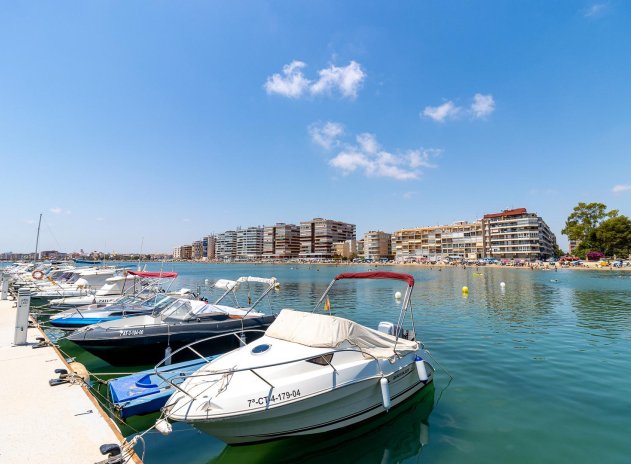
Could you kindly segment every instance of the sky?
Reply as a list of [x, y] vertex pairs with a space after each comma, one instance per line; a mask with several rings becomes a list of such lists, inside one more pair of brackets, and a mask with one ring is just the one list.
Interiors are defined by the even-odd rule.
[[522, 206], [540, 215], [551, 227], [563, 249], [568, 243], [560, 231], [576, 203], [597, 201], [631, 216], [631, 2], [621, 1], [398, 1], [294, 1], [147, 1], [4, 1], [0, 14], [0, 252], [33, 252], [39, 214], [43, 213], [39, 250], [165, 253], [208, 234], [244, 226], [292, 223], [322, 217], [357, 224], [357, 233], [476, 220], [485, 214]]

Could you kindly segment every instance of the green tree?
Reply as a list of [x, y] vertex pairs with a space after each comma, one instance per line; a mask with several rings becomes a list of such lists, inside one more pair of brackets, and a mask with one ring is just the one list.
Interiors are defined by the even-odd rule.
[[598, 243], [591, 243], [598, 240], [594, 233], [595, 231], [604, 220], [614, 218], [618, 215], [618, 210], [612, 210], [607, 212], [607, 205], [595, 202], [587, 203], [580, 202], [573, 210], [573, 211], [567, 219], [562, 233], [572, 240], [581, 241], [577, 251], [584, 253], [589, 250], [597, 248]]
[[597, 243], [606, 256], [622, 256], [627, 257], [631, 252], [631, 220], [626, 216], [622, 215], [613, 217], [602, 222], [594, 231], [592, 241]]

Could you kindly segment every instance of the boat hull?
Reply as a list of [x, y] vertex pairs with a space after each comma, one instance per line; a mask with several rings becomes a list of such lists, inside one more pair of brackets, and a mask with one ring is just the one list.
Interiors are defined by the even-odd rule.
[[[370, 420], [386, 413], [379, 378], [373, 377], [308, 398], [255, 412], [223, 417], [214, 417], [210, 420], [189, 420], [193, 426], [232, 445], [236, 445], [269, 441], [288, 437], [323, 433], [346, 428]], [[404, 375], [397, 371], [388, 376], [391, 408], [401, 404], [432, 383], [433, 373], [430, 367], [430, 377], [425, 381], [420, 381], [414, 363], [405, 367], [406, 371]]]
[[[257, 329], [264, 330], [274, 321], [274, 316], [255, 317], [218, 322], [191, 322], [179, 324], [131, 327], [118, 330], [106, 330], [99, 328], [75, 332], [66, 339], [114, 366], [156, 364], [167, 356], [166, 349], [170, 348], [174, 351], [187, 345], [209, 337], [237, 332], [243, 329]], [[212, 355], [238, 348], [241, 344], [240, 340], [236, 337], [223, 337], [196, 345], [195, 349], [204, 355]], [[185, 349], [178, 357], [174, 357], [173, 361], [178, 362], [193, 358], [195, 354]], [[262, 336], [262, 332], [250, 332], [246, 334], [245, 343], [252, 341]]]

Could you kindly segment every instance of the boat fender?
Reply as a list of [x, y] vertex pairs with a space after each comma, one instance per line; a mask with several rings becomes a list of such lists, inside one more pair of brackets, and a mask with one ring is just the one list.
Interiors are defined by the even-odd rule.
[[419, 356], [416, 356], [415, 361], [417, 372], [420, 380], [424, 382], [428, 380], [428, 376], [427, 371], [424, 360]]
[[157, 430], [163, 435], [169, 435], [172, 431], [172, 427], [170, 423], [166, 420], [164, 419], [160, 419], [156, 422], [155, 426], [156, 430]]
[[165, 350], [165, 358], [164, 365], [166, 366], [171, 365], [172, 361], [171, 355], [172, 353], [172, 349], [170, 346], [166, 346], [168, 347]]
[[382, 396], [383, 405], [387, 412], [390, 409], [391, 405], [391, 401], [389, 389], [388, 380], [384, 377], [383, 376], [380, 380], [380, 384]]

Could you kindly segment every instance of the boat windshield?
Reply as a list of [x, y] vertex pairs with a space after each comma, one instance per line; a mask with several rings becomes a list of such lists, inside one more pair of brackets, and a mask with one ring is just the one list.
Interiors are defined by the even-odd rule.
[[191, 310], [190, 300], [186, 300], [178, 299], [159, 313], [162, 320], [170, 319], [183, 320], [186, 316]]
[[148, 308], [153, 308], [153, 312], [157, 313], [162, 311], [177, 301], [176, 299], [168, 296], [161, 295], [146, 301], [141, 305]]
[[128, 305], [136, 302], [137, 300], [137, 298], [133, 296], [124, 296], [126, 297], [122, 297], [119, 301], [118, 299], [117, 304], [126, 305]]

